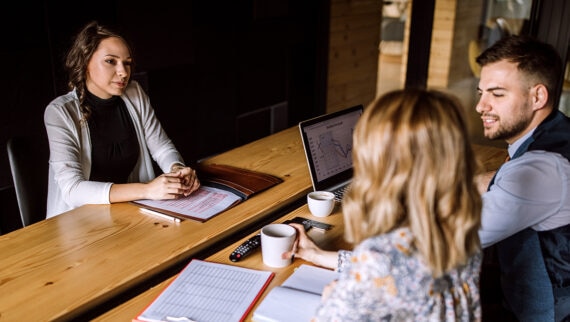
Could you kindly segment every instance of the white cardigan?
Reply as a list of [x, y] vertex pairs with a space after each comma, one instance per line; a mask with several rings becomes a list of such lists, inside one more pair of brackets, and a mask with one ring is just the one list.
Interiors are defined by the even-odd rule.
[[[66, 94], [58, 97], [48, 104], [44, 114], [44, 121], [48, 137], [50, 150], [47, 211], [47, 218], [57, 215], [85, 204], [110, 204], [109, 196], [110, 190], [113, 183], [89, 181], [91, 166], [91, 143], [88, 124], [83, 118], [79, 105], [79, 101], [75, 89]], [[138, 160], [133, 171], [128, 178], [128, 182], [147, 182], [155, 178], [151, 157], [155, 160], [163, 172], [169, 172], [171, 167], [175, 163], [183, 163], [183, 159], [163, 129], [154, 112], [147, 95], [136, 81], [131, 81], [122, 96], [133, 122], [140, 148]]]

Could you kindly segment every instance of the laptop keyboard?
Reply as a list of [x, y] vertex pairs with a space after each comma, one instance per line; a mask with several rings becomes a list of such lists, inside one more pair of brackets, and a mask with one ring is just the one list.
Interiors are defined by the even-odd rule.
[[349, 186], [350, 185], [347, 185], [340, 187], [332, 191], [335, 196], [335, 200], [339, 202], [341, 202], [344, 195], [347, 190], [348, 190]]

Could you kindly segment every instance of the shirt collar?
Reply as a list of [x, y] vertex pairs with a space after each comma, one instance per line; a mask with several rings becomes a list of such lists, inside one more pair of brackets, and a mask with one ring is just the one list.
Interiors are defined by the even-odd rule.
[[508, 151], [509, 157], [512, 157], [516, 152], [521, 145], [529, 138], [530, 138], [536, 129], [536, 126], [535, 128], [531, 130], [522, 137], [520, 138], [516, 141], [508, 146]]

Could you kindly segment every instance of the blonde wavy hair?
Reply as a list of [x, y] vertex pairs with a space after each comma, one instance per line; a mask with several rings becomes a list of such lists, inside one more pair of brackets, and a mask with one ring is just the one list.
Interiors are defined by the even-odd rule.
[[415, 239], [414, 245], [431, 268], [434, 277], [440, 276], [451, 269], [465, 264], [468, 258], [481, 249], [478, 235], [482, 202], [474, 180], [478, 167], [468, 136], [464, 110], [456, 98], [442, 92], [416, 89], [406, 89], [387, 93], [367, 106], [355, 129], [353, 149], [354, 173], [352, 184], [343, 201], [343, 209], [345, 225], [345, 237], [349, 242], [358, 243], [367, 238], [388, 232], [400, 227], [409, 227]]

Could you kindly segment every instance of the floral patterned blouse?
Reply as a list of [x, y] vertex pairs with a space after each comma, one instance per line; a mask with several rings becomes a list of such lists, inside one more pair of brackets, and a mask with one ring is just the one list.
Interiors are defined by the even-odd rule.
[[481, 314], [479, 291], [479, 275], [482, 256], [480, 253], [470, 258], [466, 266], [455, 269], [438, 279], [434, 279], [418, 252], [412, 245], [413, 236], [408, 228], [401, 228], [387, 234], [369, 238], [356, 247], [353, 252], [343, 251], [339, 252], [339, 266], [340, 276], [328, 299], [318, 307], [314, 321], [458, 321], [481, 321]]

